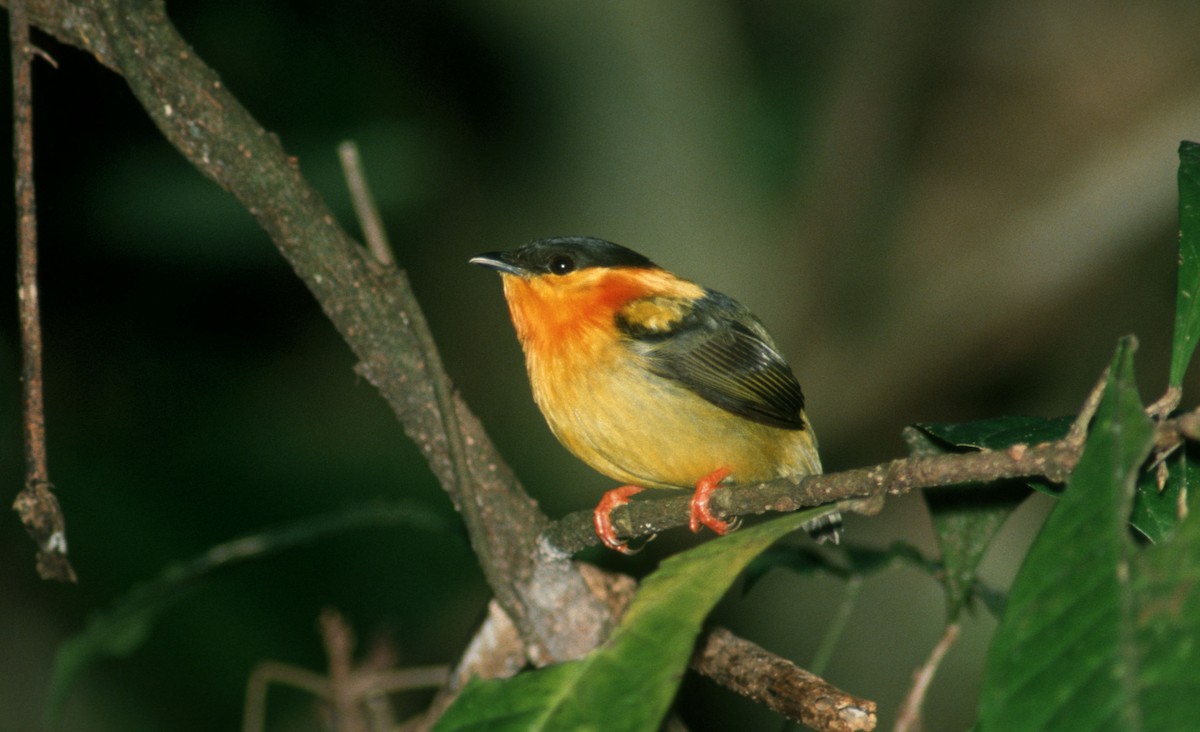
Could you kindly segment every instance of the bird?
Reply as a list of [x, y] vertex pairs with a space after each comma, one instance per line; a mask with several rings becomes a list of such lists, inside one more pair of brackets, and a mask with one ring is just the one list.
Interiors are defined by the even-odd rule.
[[[629, 554], [633, 551], [615, 535], [610, 512], [646, 488], [692, 489], [689, 528], [698, 533], [704, 525], [720, 535], [736, 527], [713, 514], [709, 501], [722, 484], [752, 484], [783, 478], [797, 479], [822, 472], [817, 440], [805, 411], [805, 399], [792, 369], [759, 319], [734, 298], [675, 275], [635, 251], [603, 239], [575, 236], [539, 239], [510, 250], [479, 254], [469, 262], [499, 272], [510, 315], [525, 357], [533, 397], [554, 435], [569, 451], [598, 472], [625, 485], [606, 492], [592, 514], [595, 532], [606, 547]], [[817, 540], [837, 540], [840, 517], [834, 512], [806, 526]]]

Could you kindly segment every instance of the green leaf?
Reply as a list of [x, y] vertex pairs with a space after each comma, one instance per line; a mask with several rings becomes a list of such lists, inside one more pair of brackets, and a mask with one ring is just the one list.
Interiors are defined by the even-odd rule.
[[1181, 508], [1180, 499], [1200, 490], [1200, 464], [1186, 444], [1178, 450], [1178, 455], [1168, 458], [1165, 463], [1169, 468], [1168, 478], [1161, 492], [1158, 487], [1156, 470], [1143, 472], [1137, 484], [1130, 523], [1150, 541], [1156, 543], [1166, 540], [1175, 528], [1180, 519]]
[[927, 489], [921, 492], [929, 509], [936, 537], [942, 557], [944, 572], [941, 578], [946, 591], [946, 605], [947, 623], [955, 622], [964, 608], [969, 607], [975, 597], [974, 592], [977, 587], [976, 571], [994, 536], [1016, 507], [1028, 497], [1030, 492], [1027, 484], [1021, 481], [1005, 481], [989, 485], [957, 486]]
[[[1016, 444], [1036, 444], [1061, 439], [1067, 434], [1076, 417], [1070, 416], [1051, 418], [1010, 416], [964, 423], [918, 423], [905, 431], [911, 450], [917, 442], [917, 434], [923, 441], [923, 454], [940, 454], [985, 449], [1000, 450]], [[1060, 495], [1058, 487], [1042, 479], [1030, 478], [1021, 482], [1033, 489], [1056, 498]]]
[[429, 531], [446, 531], [447, 523], [427, 508], [407, 503], [372, 503], [298, 521], [258, 534], [244, 537], [217, 545], [190, 561], [169, 565], [156, 579], [135, 587], [127, 594], [119, 598], [107, 609], [92, 614], [82, 632], [64, 641], [56, 651], [46, 711], [48, 726], [56, 726], [73, 685], [88, 668], [104, 658], [127, 657], [144, 643], [162, 614], [197, 591], [214, 571], [252, 560], [261, 559], [332, 534], [371, 526], [406, 525]]
[[659, 569], [647, 577], [610, 640], [583, 659], [520, 675], [508, 680], [472, 681], [435, 727], [440, 732], [463, 730], [656, 730], [675, 695], [705, 618], [745, 566], [774, 542], [831, 509], [819, 508], [790, 515], [724, 536], [664, 561]]
[[[990, 647], [981, 699], [981, 729], [989, 731], [1069, 729], [1074, 730], [1183, 729], [1147, 723], [1147, 659], [1137, 639], [1141, 622], [1133, 564], [1137, 551], [1126, 522], [1138, 473], [1153, 444], [1153, 426], [1144, 413], [1133, 376], [1134, 339], [1121, 340], [1085, 449], [1062, 497], [1047, 520], [1014, 581], [1006, 611]], [[1194, 649], [1195, 634], [1177, 636], [1176, 641]], [[1185, 675], [1196, 678], [1195, 663]], [[1195, 597], [1197, 582], [1185, 592]]]
[[1145, 730], [1178, 730], [1193, 729], [1200, 718], [1200, 664], [1196, 661], [1200, 645], [1200, 521], [1196, 516], [1197, 501], [1193, 490], [1191, 519], [1182, 522], [1168, 541], [1145, 549], [1134, 564], [1133, 593], [1134, 642], [1139, 666], [1136, 678], [1141, 727]]
[[[971, 605], [981, 587], [976, 577], [976, 571], [994, 536], [1015, 508], [1028, 497], [1030, 485], [1045, 486], [1041, 481], [1018, 480], [1001, 482], [985, 486], [975, 485], [928, 489], [922, 492], [930, 512], [944, 567], [942, 581], [946, 591], [947, 622], [956, 622], [963, 609]], [[924, 439], [919, 444], [913, 435], [908, 436], [910, 445], [920, 444], [922, 454], [961, 452], [982, 449], [1003, 449], [1015, 444], [1034, 444], [1061, 439], [1069, 430], [1075, 418], [1002, 417], [968, 423], [948, 424], [919, 424], [914, 426]], [[986, 606], [994, 610], [998, 603], [996, 596], [984, 597]]]
[[1180, 387], [1200, 336], [1200, 144], [1184, 141], [1179, 146], [1180, 167], [1178, 173], [1180, 230], [1179, 251], [1179, 272], [1177, 288], [1176, 311], [1169, 384], [1174, 387]]
[[1057, 440], [1065, 436], [1073, 423], [1074, 417], [1045, 418], [1021, 416], [1009, 416], [965, 423], [920, 423], [913, 426], [923, 433], [943, 443], [948, 448], [1002, 449], [1018, 443], [1033, 444]]

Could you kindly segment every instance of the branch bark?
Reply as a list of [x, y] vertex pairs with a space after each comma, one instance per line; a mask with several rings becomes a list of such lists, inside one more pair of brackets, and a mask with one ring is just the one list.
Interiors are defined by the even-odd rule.
[[[845, 509], [874, 514], [882, 507], [872, 500], [920, 489], [968, 484], [981, 484], [1016, 478], [1042, 478], [1057, 483], [1065, 482], [1078, 462], [1098, 391], [1094, 389], [1070, 433], [1060, 440], [1030, 445], [1017, 443], [1005, 449], [903, 458], [879, 465], [806, 477], [797, 484], [785, 479], [759, 484], [729, 487], [714, 494], [710, 505], [718, 517], [725, 519], [774, 512], [788, 512], [835, 502]], [[689, 524], [690, 495], [677, 495], [655, 500], [635, 500], [612, 511], [611, 518], [618, 537], [625, 541], [651, 536], [665, 530]], [[592, 511], [576, 511], [551, 524], [543, 535], [546, 542], [564, 552], [575, 552], [600, 543], [592, 528]], [[1200, 441], [1200, 408], [1158, 423], [1156, 434], [1156, 450], [1167, 451], [1186, 440]]]
[[691, 665], [693, 669], [740, 694], [748, 697], [789, 718], [803, 723], [815, 729], [833, 732], [856, 732], [875, 729], [876, 723], [876, 702], [848, 694], [815, 675], [722, 628], [714, 628], [702, 637]]
[[38, 269], [35, 184], [33, 170], [32, 69], [33, 48], [30, 41], [26, 2], [16, 0], [10, 9], [10, 36], [13, 82], [15, 185], [17, 220], [18, 282], [17, 288], [22, 362], [22, 399], [26, 472], [24, 487], [12, 506], [38, 547], [36, 566], [42, 579], [76, 582], [76, 574], [68, 559], [64, 516], [49, 478], [45, 428], [42, 353], [43, 347], [37, 277]]
[[162, 133], [199, 171], [235, 196], [256, 218], [360, 360], [359, 370], [379, 389], [422, 452], [467, 523], [473, 547], [498, 601], [521, 631], [536, 663], [579, 657], [607, 636], [613, 619], [601, 600], [595, 598], [566, 555], [539, 547], [537, 536], [548, 522], [502, 460], [476, 418], [456, 395], [443, 394], [455, 407], [447, 417], [458, 422], [458, 439], [471, 447], [466, 466], [468, 476], [457, 475], [435, 389], [435, 364], [430, 363], [432, 340], [404, 272], [376, 263], [341, 227], [276, 137], [261, 127], [169, 23], [162, 0], [32, 0], [30, 19], [45, 31], [88, 52], [122, 76]]
[[[1015, 445], [1004, 451], [984, 450], [970, 453], [902, 458], [880, 465], [806, 477], [798, 484], [785, 479], [754, 485], [734, 486], [715, 492], [711, 505], [718, 516], [725, 519], [771, 512], [787, 512], [823, 504], [903, 494], [915, 489], [1027, 477], [1043, 477], [1055, 482], [1064, 482], [1078, 460], [1082, 445], [1069, 437], [1059, 441], [1032, 445]], [[690, 496], [680, 495], [658, 500], [634, 501], [612, 511], [613, 524], [619, 537], [624, 540], [643, 537], [688, 523]], [[546, 541], [564, 551], [572, 552], [600, 543], [591, 527], [591, 511], [580, 511], [567, 516], [547, 528]]]

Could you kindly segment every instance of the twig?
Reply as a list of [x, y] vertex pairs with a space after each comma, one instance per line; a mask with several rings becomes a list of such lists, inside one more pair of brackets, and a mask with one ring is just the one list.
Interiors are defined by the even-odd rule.
[[248, 679], [246, 698], [243, 711], [242, 732], [262, 732], [265, 728], [265, 713], [267, 692], [271, 683], [281, 683], [305, 690], [319, 698], [326, 698], [328, 684], [326, 678], [309, 670], [274, 661], [265, 661], [256, 665]]
[[1160, 398], [1146, 408], [1146, 413], [1151, 417], [1157, 421], [1161, 421], [1167, 417], [1172, 411], [1178, 407], [1182, 397], [1182, 388], [1179, 386], [1169, 386], [1168, 388]]
[[[425, 320], [420, 318], [411, 323], [417, 347], [426, 367], [437, 404], [439, 415], [444, 423], [446, 440], [455, 479], [459, 493], [470, 479], [467, 455], [457, 417], [452, 388], [440, 359], [440, 354]], [[366, 180], [357, 145], [350, 140], [338, 145], [338, 153], [356, 214], [369, 250], [378, 263], [390, 269], [395, 268], [396, 262], [372, 193]], [[410, 289], [404, 272], [397, 272], [404, 282], [406, 290]]]
[[370, 188], [367, 183], [357, 144], [351, 140], [340, 143], [337, 150], [356, 215], [369, 251], [381, 265], [390, 268], [396, 266], [396, 261]]
[[960, 628], [958, 622], [947, 625], [941, 638], [935, 646], [926, 662], [914, 675], [914, 682], [902, 705], [893, 732], [916, 732], [922, 728], [921, 717], [923, 703], [932, 680], [946, 654], [958, 639]]
[[14, 0], [9, 7], [13, 81], [15, 184], [17, 219], [18, 285], [17, 289], [22, 357], [22, 392], [26, 473], [24, 487], [12, 505], [38, 548], [36, 567], [42, 579], [75, 582], [77, 577], [68, 559], [64, 517], [49, 478], [45, 426], [42, 357], [43, 347], [37, 279], [37, 243], [35, 183], [33, 173], [32, 70], [33, 50], [30, 41], [25, 0]]
[[691, 664], [692, 669], [735, 691], [791, 719], [823, 732], [846, 732], [872, 730], [876, 724], [876, 703], [848, 694], [815, 675], [722, 628], [714, 628], [701, 638]]
[[1088, 427], [1096, 411], [1103, 396], [1104, 390], [1107, 383], [1110, 369], [1106, 367], [1089, 393], [1079, 413], [1065, 438], [1068, 443], [1075, 445], [1082, 446], [1086, 439]]
[[[367, 732], [371, 730], [390, 730], [394, 725], [386, 695], [395, 692], [436, 687], [448, 681], [449, 669], [444, 666], [393, 668], [395, 654], [387, 649], [372, 654], [360, 664], [354, 664], [354, 633], [339, 612], [327, 608], [320, 615], [320, 628], [329, 668], [327, 677], [305, 669], [273, 661], [258, 663], [248, 681], [243, 717], [243, 732], [261, 732], [265, 727], [266, 696], [270, 683], [280, 683], [304, 690], [329, 704], [332, 722], [328, 726], [341, 732]], [[371, 712], [370, 724], [364, 712]]]
[[332, 609], [325, 609], [320, 616], [320, 627], [329, 667], [326, 699], [330, 702], [332, 717], [331, 728], [340, 732], [366, 732], [367, 726], [359, 703], [360, 699], [354, 684], [356, 673], [353, 656], [355, 642], [353, 632], [339, 613]]

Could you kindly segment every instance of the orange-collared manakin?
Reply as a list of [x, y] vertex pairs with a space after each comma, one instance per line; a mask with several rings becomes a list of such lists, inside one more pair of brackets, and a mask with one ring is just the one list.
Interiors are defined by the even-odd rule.
[[[816, 439], [804, 410], [804, 399], [798, 381], [761, 322], [740, 303], [723, 294], [678, 277], [626, 247], [595, 238], [567, 237], [538, 240], [511, 251], [480, 254], [470, 262], [499, 271], [514, 327], [524, 351], [533, 395], [552, 431], [569, 450], [596, 470], [627, 485], [607, 492], [593, 514], [597, 535], [611, 548], [628, 552], [613, 530], [609, 513], [645, 487], [696, 489], [691, 504], [691, 530], [704, 525], [723, 535], [730, 527], [709, 510], [710, 496], [722, 481], [745, 484], [821, 473]], [[836, 521], [825, 518], [818, 527], [824, 538], [836, 538]]]

